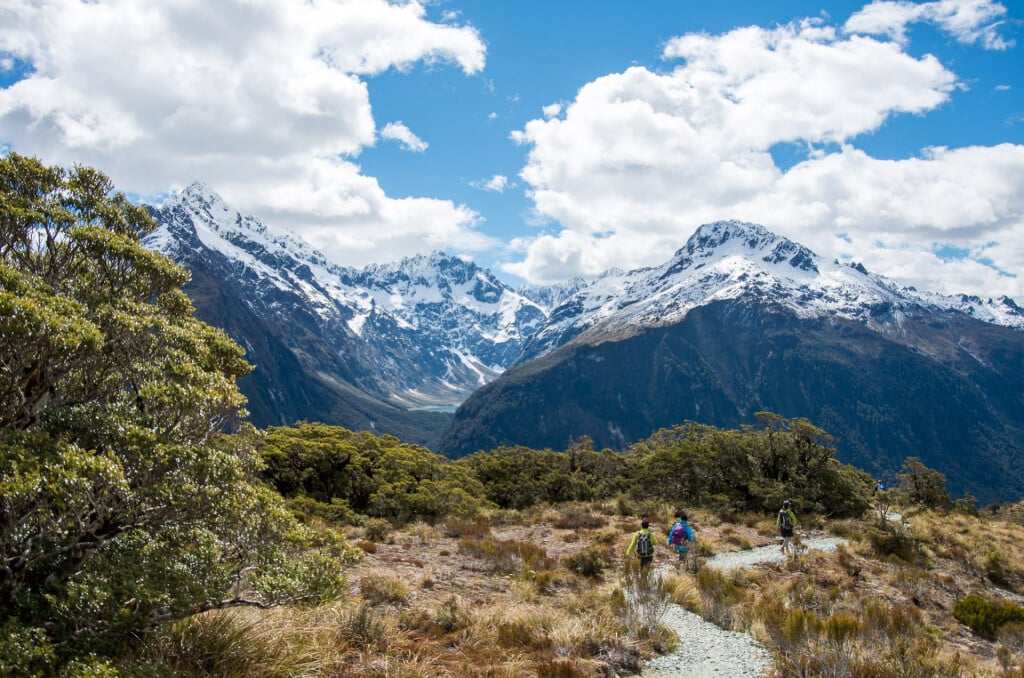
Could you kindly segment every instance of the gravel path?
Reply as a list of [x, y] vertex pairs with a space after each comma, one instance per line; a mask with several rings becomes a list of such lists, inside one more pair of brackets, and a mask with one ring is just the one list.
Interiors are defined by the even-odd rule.
[[[778, 545], [772, 545], [736, 552], [718, 554], [708, 559], [705, 564], [720, 569], [727, 570], [739, 567], [746, 567], [765, 562], [782, 562], [786, 556], [780, 552]], [[828, 552], [835, 551], [838, 545], [847, 543], [845, 539], [834, 537], [803, 539], [803, 543], [808, 549]]]
[[[719, 676], [733, 678], [760, 678], [772, 667], [771, 653], [747, 633], [727, 631], [676, 605], [671, 605], [661, 622], [676, 632], [680, 640], [680, 647], [671, 653], [647, 662], [642, 672], [642, 678], [698, 678]], [[708, 566], [726, 570], [767, 562], [782, 561], [784, 556], [775, 545], [736, 552], [719, 554], [705, 561]], [[804, 539], [804, 544], [811, 550], [834, 551], [839, 544], [845, 544], [847, 540], [839, 538]], [[662, 566], [667, 572], [668, 566]]]
[[727, 631], [678, 606], [672, 605], [661, 622], [678, 633], [681, 644], [676, 650], [646, 663], [641, 674], [643, 678], [702, 678], [710, 676], [719, 676], [723, 678], [760, 678], [772, 665], [771, 653], [746, 633]]

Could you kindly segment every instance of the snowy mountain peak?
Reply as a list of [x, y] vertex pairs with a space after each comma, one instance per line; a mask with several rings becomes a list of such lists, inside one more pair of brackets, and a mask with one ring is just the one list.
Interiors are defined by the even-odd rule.
[[959, 312], [976, 319], [1024, 331], [1024, 314], [1013, 300], [983, 300], [979, 298], [920, 292], [868, 271], [863, 265], [824, 261], [811, 250], [756, 224], [733, 221], [721, 221], [701, 226], [667, 263], [661, 266], [602, 276], [552, 310], [548, 323], [534, 335], [519, 361], [526, 361], [578, 337], [583, 341], [600, 341], [607, 336], [624, 336], [644, 328], [678, 323], [695, 308], [721, 301], [751, 298], [789, 312], [800, 318], [839, 317], [861, 322], [879, 333], [900, 333], [902, 320], [909, 314]]
[[297, 348], [295, 354], [311, 362], [313, 355], [329, 357], [314, 370], [329, 374], [340, 356], [345, 356], [352, 373], [364, 375], [358, 385], [401, 405], [453, 405], [503, 371], [519, 353], [523, 343], [547, 318], [548, 308], [520, 294], [471, 261], [440, 251], [358, 269], [339, 266], [291, 233], [268, 226], [231, 208], [208, 185], [197, 181], [168, 200], [156, 213], [160, 227], [146, 239], [147, 246], [170, 255], [188, 268], [203, 268], [242, 291], [245, 301], [264, 324], [292, 328], [296, 336], [281, 338], [284, 345], [320, 338], [326, 346]]
[[778, 264], [786, 262], [792, 267], [805, 272], [818, 272], [817, 256], [810, 250], [786, 238], [776, 235], [761, 225], [731, 220], [702, 225], [690, 238], [685, 246], [676, 252], [675, 257], [681, 265], [680, 269], [711, 260], [719, 260], [731, 256], [741, 256], [753, 260], [759, 259], [769, 264]]
[[428, 255], [421, 254], [403, 258], [399, 261], [381, 264], [371, 264], [364, 269], [365, 273], [381, 278], [404, 279], [425, 284], [433, 282], [446, 281], [450, 283], [460, 284], [474, 277], [483, 271], [474, 263], [436, 249], [435, 251]]
[[172, 196], [164, 205], [178, 205], [208, 213], [230, 213], [230, 208], [217, 192], [204, 182], [196, 180], [182, 191]]

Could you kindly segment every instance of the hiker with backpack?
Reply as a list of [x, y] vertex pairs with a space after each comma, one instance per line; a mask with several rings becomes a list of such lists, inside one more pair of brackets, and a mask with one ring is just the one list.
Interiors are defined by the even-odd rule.
[[634, 534], [630, 544], [626, 552], [627, 557], [635, 554], [639, 558], [641, 570], [650, 565], [653, 560], [656, 541], [655, 535], [649, 529], [649, 520], [643, 519], [641, 523], [641, 529]]
[[794, 533], [794, 529], [797, 523], [795, 515], [791, 509], [791, 501], [785, 500], [779, 513], [777, 519], [777, 523], [782, 539], [782, 544], [780, 550], [783, 554], [788, 550], [795, 552], [791, 542]]
[[668, 530], [668, 544], [675, 548], [680, 562], [684, 561], [689, 552], [690, 546], [694, 541], [694, 533], [692, 528], [688, 523], [688, 518], [685, 512], [680, 511], [677, 515], [677, 522]]

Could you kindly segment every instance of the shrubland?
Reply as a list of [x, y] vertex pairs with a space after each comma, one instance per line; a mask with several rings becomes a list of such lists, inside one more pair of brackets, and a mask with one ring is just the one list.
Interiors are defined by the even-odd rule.
[[[721, 626], [751, 633], [773, 651], [776, 675], [931, 676], [1023, 674], [1024, 504], [979, 509], [970, 497], [951, 501], [942, 475], [909, 456], [892, 490], [878, 490], [869, 475], [836, 460], [833, 439], [809, 421], [759, 412], [756, 425], [728, 431], [690, 421], [659, 432], [621, 452], [597, 450], [583, 437], [563, 451], [502, 447], [453, 461], [390, 437], [309, 422], [259, 431], [248, 426], [235, 380], [250, 371], [238, 346], [222, 332], [198, 321], [180, 288], [188, 274], [138, 241], [154, 224], [94, 170], [49, 168], [12, 153], [0, 163], [0, 676], [607, 676], [637, 673], [646, 658], [684, 642], [659, 623], [666, 605], [679, 604]], [[701, 553], [716, 553], [775, 543], [774, 512], [783, 499], [791, 499], [806, 530], [848, 539], [835, 553], [808, 553], [789, 561], [730, 571], [694, 567], [642, 574], [622, 555], [642, 516], [663, 536], [679, 507], [689, 511]]]

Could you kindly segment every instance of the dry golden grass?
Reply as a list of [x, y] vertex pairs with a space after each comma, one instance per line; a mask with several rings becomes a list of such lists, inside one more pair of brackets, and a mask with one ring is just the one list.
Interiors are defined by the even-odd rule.
[[[762, 565], [744, 571], [699, 575], [702, 615], [728, 628], [749, 631], [774, 651], [777, 675], [928, 676], [989, 676], [1020, 675], [1024, 657], [1024, 634], [1011, 629], [995, 644], [975, 636], [951, 614], [954, 604], [972, 592], [989, 597], [1017, 597], [1024, 584], [1024, 528], [1018, 524], [957, 514], [942, 515], [918, 510], [906, 515], [906, 524], [879, 526], [875, 519], [827, 524], [828, 531], [850, 538], [850, 545], [831, 553], [809, 553], [796, 560]], [[764, 525], [740, 522], [718, 530], [719, 546], [727, 548], [748, 534], [752, 542], [768, 535]]]
[[[347, 569], [348, 594], [329, 606], [204, 614], [165, 631], [151, 641], [143, 654], [187, 676], [232, 675], [303, 676], [599, 676], [637, 673], [644, 658], [671, 647], [676, 639], [663, 629], [641, 629], [637, 613], [622, 610], [624, 553], [641, 515], [620, 516], [621, 501], [502, 511], [434, 526], [416, 522], [401, 529], [352, 528], [351, 538], [374, 538], [365, 558]], [[777, 675], [930, 676], [1024, 676], [1024, 627], [1005, 627], [994, 643], [975, 636], [952, 616], [953, 605], [968, 594], [1009, 597], [1024, 589], [1024, 527], [1018, 522], [916, 511], [905, 514], [906, 524], [882, 530], [873, 519], [827, 523], [824, 528], [851, 541], [833, 553], [811, 552], [794, 560], [723, 573], [704, 569], [695, 576], [681, 569], [666, 578], [658, 595], [731, 629], [748, 631], [774, 651]], [[704, 549], [717, 553], [776, 543], [773, 521], [762, 516], [689, 510], [690, 520]], [[674, 518], [674, 506], [642, 505], [662, 544], [655, 561], [666, 562], [664, 535]]]

